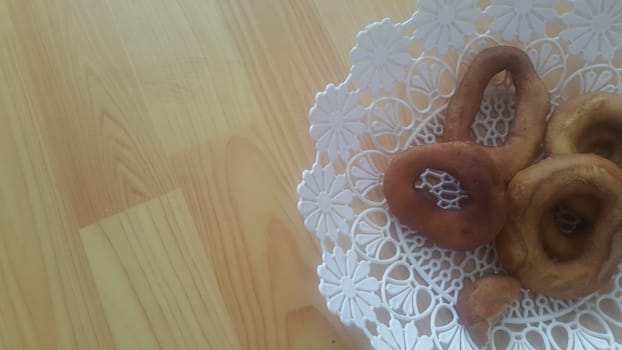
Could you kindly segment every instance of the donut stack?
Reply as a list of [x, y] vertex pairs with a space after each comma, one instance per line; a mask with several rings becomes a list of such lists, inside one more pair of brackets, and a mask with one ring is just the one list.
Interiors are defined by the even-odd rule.
[[[483, 51], [475, 57], [458, 86], [447, 108], [444, 134], [441, 143], [414, 147], [394, 157], [385, 173], [384, 190], [390, 210], [400, 222], [409, 226], [441, 247], [460, 251], [469, 250], [494, 240], [500, 263], [509, 276], [488, 276], [474, 283], [467, 283], [458, 298], [457, 311], [474, 341], [481, 346], [488, 342], [490, 322], [501, 315], [510, 304], [519, 297], [521, 286], [552, 297], [568, 299], [581, 297], [599, 290], [610, 280], [622, 258], [622, 96], [602, 92], [580, 95], [561, 104], [547, 123], [550, 106], [548, 90], [536, 72], [530, 59], [522, 50], [508, 46], [496, 46]], [[505, 69], [510, 73], [515, 89], [516, 114], [504, 144], [498, 147], [483, 147], [474, 142], [471, 125], [479, 110], [485, 89], [492, 77]], [[443, 170], [455, 177], [467, 194], [459, 208], [445, 209], [438, 207], [427, 192], [414, 185], [426, 169]], [[560, 226], [559, 214], [564, 211], [577, 221], [570, 231]], [[534, 164], [543, 146], [546, 158]]]

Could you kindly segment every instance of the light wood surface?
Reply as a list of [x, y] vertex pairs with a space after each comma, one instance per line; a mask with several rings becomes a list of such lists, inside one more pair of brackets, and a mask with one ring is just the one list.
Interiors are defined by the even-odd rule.
[[308, 134], [308, 112], [315, 94], [328, 83], [344, 80], [349, 68], [348, 54], [356, 34], [367, 24], [387, 17], [400, 22], [411, 16], [417, 1], [409, 0], [0, 0], [0, 349], [83, 349], [368, 349], [368, 342], [359, 330], [342, 326], [337, 317], [330, 315], [318, 290], [315, 269], [321, 259], [318, 244], [306, 231], [296, 208], [296, 188], [302, 170], [311, 166], [315, 147]]

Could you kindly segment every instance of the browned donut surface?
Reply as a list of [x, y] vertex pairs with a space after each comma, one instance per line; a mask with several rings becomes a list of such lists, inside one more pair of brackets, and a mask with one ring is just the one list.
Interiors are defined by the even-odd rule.
[[[524, 286], [540, 293], [559, 298], [575, 298], [587, 295], [601, 288], [611, 277], [617, 265], [622, 259], [622, 171], [613, 163], [598, 156], [586, 154], [573, 154], [548, 158], [518, 173], [510, 182], [508, 192], [510, 200], [510, 205], [507, 223], [495, 242], [500, 263], [504, 269], [519, 279]], [[588, 196], [597, 200], [600, 208], [593, 225], [580, 240], [584, 243], [569, 248], [573, 256], [565, 257], [557, 257], [545, 247], [544, 231], [550, 229], [550, 218], [545, 217], [553, 208], [569, 198], [581, 198], [577, 196]]]
[[[441, 247], [456, 250], [470, 250], [493, 240], [504, 224], [507, 210], [507, 199], [505, 185], [493, 161], [480, 145], [464, 142], [450, 142], [415, 147], [396, 156], [392, 159], [384, 177], [384, 191], [390, 210], [401, 223], [409, 226]], [[455, 177], [460, 183], [461, 188], [465, 190], [468, 197], [460, 202], [460, 209], [442, 209], [425, 189], [417, 189], [415, 185], [426, 169], [443, 171]]]
[[490, 329], [503, 315], [511, 304], [516, 300], [520, 298], [520, 282], [513, 277], [501, 275], [488, 275], [477, 279], [474, 283], [467, 279], [463, 288], [459, 293], [456, 305], [456, 311], [462, 322], [469, 333], [473, 341], [479, 346], [483, 347], [489, 342], [490, 336]]
[[537, 156], [544, 136], [546, 124], [546, 118], [550, 110], [550, 100], [548, 90], [536, 72], [530, 59], [522, 50], [508, 46], [496, 46], [484, 50], [475, 57], [458, 86], [448, 105], [443, 137], [444, 141], [474, 141], [474, 135], [471, 126], [480, 108], [485, 89], [489, 82], [497, 73], [506, 70], [510, 72], [515, 89], [515, 99], [516, 111], [515, 116], [504, 144], [498, 147], [486, 147], [493, 159], [504, 167], [499, 167], [507, 181], [516, 173], [531, 164]]
[[596, 92], [577, 96], [561, 104], [556, 110], [549, 122], [546, 133], [545, 149], [548, 155], [579, 153], [593, 153], [611, 160], [619, 166], [622, 166], [622, 96], [604, 92]]

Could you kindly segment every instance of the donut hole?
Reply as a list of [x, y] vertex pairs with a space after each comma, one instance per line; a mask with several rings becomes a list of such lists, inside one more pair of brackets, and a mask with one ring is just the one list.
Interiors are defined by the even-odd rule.
[[437, 169], [428, 168], [415, 179], [413, 186], [416, 191], [421, 191], [428, 200], [434, 201], [439, 208], [447, 210], [459, 210], [464, 205], [464, 201], [468, 199], [468, 194], [462, 189], [460, 181], [455, 177], [445, 171]]
[[596, 140], [582, 149], [582, 153], [592, 153], [605, 158], [609, 159], [614, 154], [615, 150], [615, 144], [612, 140], [608, 139], [603, 139], [599, 140]]
[[595, 154], [610, 160], [617, 164], [618, 166], [622, 166], [622, 125], [618, 125], [613, 123], [598, 123], [588, 127], [579, 137], [577, 144], [577, 151], [581, 153], [588, 153]]
[[[501, 146], [505, 143], [515, 115], [515, 89], [511, 79], [511, 75], [505, 70], [496, 75], [488, 84], [483, 96], [479, 111], [471, 124], [471, 135], [476, 142], [484, 146], [493, 147]], [[499, 77], [496, 82], [495, 77]]]
[[585, 248], [589, 242], [593, 232], [595, 224], [598, 220], [601, 212], [602, 203], [597, 197], [589, 195], [574, 195], [565, 198], [544, 213], [541, 223], [542, 241], [545, 252], [551, 260], [561, 262], [576, 259], [583, 255]]

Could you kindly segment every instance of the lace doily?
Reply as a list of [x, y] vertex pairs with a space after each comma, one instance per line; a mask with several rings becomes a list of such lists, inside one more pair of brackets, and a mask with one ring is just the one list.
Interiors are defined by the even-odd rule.
[[[298, 191], [298, 208], [304, 219], [305, 227], [321, 241], [323, 261], [317, 270], [320, 280], [319, 291], [327, 299], [327, 308], [347, 325], [353, 324], [363, 329], [375, 349], [470, 349], [475, 347], [454, 311], [454, 301], [465, 280], [500, 271], [492, 244], [464, 253], [440, 249], [421, 236], [398, 223], [388, 210], [382, 190], [383, 173], [392, 155], [419, 144], [434, 143], [443, 130], [444, 111], [459, 79], [476, 53], [487, 47], [500, 44], [514, 45], [526, 51], [550, 90], [554, 109], [561, 101], [580, 93], [599, 90], [622, 93], [621, 69], [616, 68], [622, 44], [622, 2], [615, 0], [585, 0], [567, 1], [545, 0], [421, 0], [411, 19], [396, 24], [387, 19], [370, 25], [358, 34], [351, 54], [352, 68], [345, 81], [318, 94], [310, 114], [310, 136], [316, 141], [317, 157], [311, 169], [303, 172]], [[622, 349], [622, 270], [620, 268], [608, 287], [583, 299], [570, 301], [558, 300], [523, 290], [523, 296], [492, 330], [493, 349]], [[514, 112], [512, 83], [506, 74], [499, 74], [489, 85], [473, 130], [480, 144], [495, 147], [506, 137]], [[467, 195], [451, 175], [429, 169], [416, 185], [437, 197], [439, 206], [449, 209], [459, 207], [460, 199]]]

